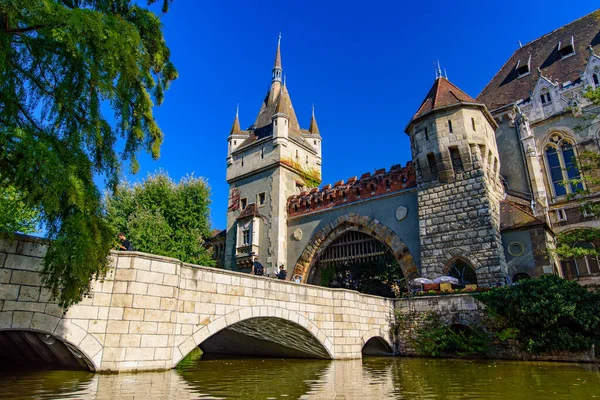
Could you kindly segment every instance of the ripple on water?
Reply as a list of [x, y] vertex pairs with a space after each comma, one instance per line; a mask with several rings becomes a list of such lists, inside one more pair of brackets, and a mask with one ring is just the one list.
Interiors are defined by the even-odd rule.
[[583, 399], [600, 398], [600, 374], [597, 366], [570, 364], [514, 362], [479, 360], [459, 360], [392, 358], [367, 358], [363, 360], [343, 361], [262, 359], [239, 359], [201, 360], [185, 363], [174, 370], [164, 372], [108, 375], [77, 371], [18, 371], [0, 372], [0, 398], [23, 399], [27, 398], [48, 399], [288, 399], [498, 399], [520, 400], [547, 399]]

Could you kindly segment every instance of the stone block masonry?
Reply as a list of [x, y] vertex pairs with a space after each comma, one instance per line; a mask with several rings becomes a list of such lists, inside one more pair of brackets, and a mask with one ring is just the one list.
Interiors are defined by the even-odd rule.
[[453, 260], [460, 258], [466, 261], [474, 267], [477, 277], [477, 283], [483, 285], [503, 284], [506, 273], [506, 265], [499, 228], [499, 192], [491, 188], [489, 180], [482, 169], [474, 169], [457, 175], [457, 179], [453, 182], [441, 184], [436, 181], [430, 184], [425, 183], [420, 185], [418, 196], [419, 212], [419, 233], [421, 240], [421, 276], [432, 278], [445, 274]]
[[[171, 369], [193, 349], [222, 330], [247, 324], [241, 331], [248, 331], [250, 325], [246, 322], [258, 318], [281, 320], [307, 332], [321, 349], [314, 354], [326, 354], [328, 359], [360, 358], [363, 345], [372, 337], [380, 337], [391, 345], [390, 328], [393, 318], [393, 300], [366, 295], [346, 290], [316, 287], [212, 268], [189, 265], [174, 259], [135, 252], [113, 252], [110, 257], [112, 266], [104, 280], [93, 282], [90, 296], [64, 313], [50, 298], [48, 291], [42, 287], [39, 273], [47, 244], [24, 236], [14, 240], [0, 242], [0, 259], [3, 263], [0, 269], [0, 333], [7, 331], [31, 331], [50, 335], [65, 343], [79, 357], [83, 357], [93, 371], [133, 371]], [[293, 339], [282, 334], [278, 344], [294, 348]]]

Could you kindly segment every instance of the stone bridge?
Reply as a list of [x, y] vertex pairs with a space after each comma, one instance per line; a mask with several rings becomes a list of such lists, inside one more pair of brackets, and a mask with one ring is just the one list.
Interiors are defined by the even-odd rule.
[[0, 362], [14, 362], [52, 364], [64, 367], [85, 367], [95, 371], [157, 370], [173, 368], [197, 346], [207, 353], [334, 359], [360, 358], [364, 354], [392, 353], [390, 329], [394, 316], [394, 301], [341, 289], [330, 289], [254, 276], [225, 270], [185, 264], [175, 259], [135, 252], [115, 252], [111, 254], [111, 268], [104, 281], [94, 281], [90, 296], [64, 313], [43, 287], [39, 273], [46, 248], [44, 241], [22, 236], [13, 241], [0, 241]]

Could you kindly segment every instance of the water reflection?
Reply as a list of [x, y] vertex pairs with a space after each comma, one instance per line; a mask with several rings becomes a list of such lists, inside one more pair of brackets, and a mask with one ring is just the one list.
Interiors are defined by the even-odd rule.
[[79, 399], [199, 399], [298, 399], [457, 399], [461, 398], [527, 400], [538, 399], [579, 399], [600, 398], [600, 373], [597, 366], [571, 364], [512, 362], [477, 360], [454, 360], [387, 358], [369, 358], [362, 360], [338, 361], [311, 360], [249, 359], [189, 360], [174, 370], [164, 372], [114, 375], [94, 374], [78, 371], [42, 371], [34, 372], [16, 371], [0, 372], [0, 398]]

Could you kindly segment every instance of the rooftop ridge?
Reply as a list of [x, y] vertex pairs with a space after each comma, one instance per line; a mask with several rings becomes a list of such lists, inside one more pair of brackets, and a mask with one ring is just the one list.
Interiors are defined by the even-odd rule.
[[412, 161], [408, 161], [404, 168], [399, 164], [391, 166], [387, 172], [385, 168], [375, 170], [373, 174], [369, 172], [362, 174], [359, 179], [355, 176], [350, 178], [345, 182], [341, 180], [332, 185], [330, 184], [291, 196], [287, 200], [288, 217], [296, 216], [320, 210], [332, 208], [343, 204], [347, 204], [393, 192], [397, 192], [409, 188], [416, 187], [416, 175]]

